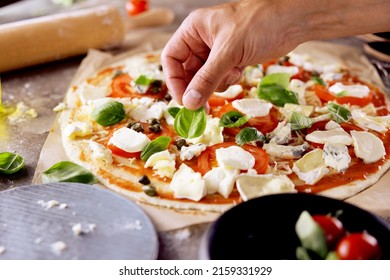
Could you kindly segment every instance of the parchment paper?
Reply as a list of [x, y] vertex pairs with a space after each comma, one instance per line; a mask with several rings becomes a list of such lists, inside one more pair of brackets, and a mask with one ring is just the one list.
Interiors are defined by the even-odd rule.
[[[325, 58], [330, 61], [335, 62], [341, 62], [348, 66], [353, 72], [370, 81], [376, 85], [384, 89], [382, 82], [374, 68], [364, 56], [357, 49], [350, 47], [321, 42], [308, 42], [298, 47], [296, 51], [300, 53], [307, 53], [314, 57], [318, 57], [322, 60]], [[145, 34], [143, 35], [138, 33], [127, 38], [127, 47], [134, 47], [140, 44], [137, 43], [146, 42], [148, 43], [116, 56], [95, 50], [91, 50], [80, 66], [70, 86], [75, 85], [94, 73], [97, 69], [126, 57], [144, 51], [161, 49], [169, 38], [170, 34]], [[151, 206], [140, 203], [139, 204], [149, 216], [155, 225], [158, 231], [163, 231], [176, 229], [199, 223], [214, 221], [220, 215], [215, 213], [206, 213], [197, 215], [186, 213], [180, 213], [173, 210]], [[386, 218], [390, 218], [390, 172], [387, 172], [374, 186], [351, 198], [347, 199], [347, 201]], [[41, 173], [60, 160], [68, 160], [61, 144], [61, 136], [58, 121], [56, 120], [52, 128], [42, 149], [34, 178], [33, 183], [41, 183]]]

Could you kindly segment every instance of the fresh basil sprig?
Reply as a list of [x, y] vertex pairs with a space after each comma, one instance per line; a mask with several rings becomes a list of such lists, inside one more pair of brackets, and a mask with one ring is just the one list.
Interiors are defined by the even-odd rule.
[[351, 118], [351, 114], [349, 110], [337, 104], [332, 102], [328, 102], [327, 104], [327, 108], [328, 110], [331, 114], [333, 119], [338, 123], [346, 122], [350, 120]]
[[125, 111], [124, 106], [123, 104], [117, 101], [110, 101], [99, 106], [95, 109], [92, 115], [92, 118], [98, 123], [103, 126], [109, 126], [118, 123], [124, 119], [126, 115]]
[[323, 79], [318, 76], [314, 76], [310, 79], [313, 81], [317, 84], [324, 86], [326, 86], [326, 85]]
[[300, 130], [305, 128], [309, 128], [313, 123], [312, 119], [296, 112], [292, 112], [292, 114], [290, 120], [290, 127], [292, 131]]
[[184, 107], [175, 115], [174, 126], [175, 130], [181, 137], [186, 138], [194, 138], [198, 137], [202, 135], [206, 128], [207, 121], [207, 117], [204, 108], [202, 107], [196, 110], [189, 110]]
[[147, 161], [149, 158], [149, 157], [158, 152], [160, 152], [166, 150], [171, 140], [171, 138], [166, 136], [161, 136], [159, 137], [158, 137], [152, 141], [146, 146], [143, 149], [141, 153], [141, 158], [143, 161]]
[[221, 120], [220, 118], [219, 126], [230, 128], [237, 127], [239, 127], [245, 124], [249, 119], [249, 117], [247, 116], [242, 115], [240, 112], [235, 111], [231, 111], [222, 115]]
[[2, 152], [4, 153], [0, 153], [0, 173], [5, 174], [12, 174], [17, 172], [22, 168], [24, 167], [24, 158], [17, 154], [9, 152]]
[[263, 141], [265, 140], [265, 136], [258, 130], [255, 128], [251, 127], [247, 127], [245, 128], [244, 128], [236, 135], [235, 140], [238, 145], [241, 146], [246, 143], [248, 142], [257, 141]]
[[282, 107], [287, 103], [299, 104], [297, 96], [293, 91], [288, 90], [290, 75], [286, 73], [273, 73], [275, 74], [270, 74], [264, 77], [259, 84], [258, 89], [258, 95], [260, 99], [266, 100], [277, 106]]
[[149, 78], [144, 75], [141, 75], [134, 81], [136, 85], [138, 85], [147, 86], [151, 84], [152, 80], [152, 79]]
[[180, 110], [180, 108], [178, 107], [171, 107], [167, 109], [168, 113], [174, 118], [175, 118], [177, 114]]
[[62, 161], [55, 164], [45, 171], [44, 171], [42, 175], [42, 179], [43, 183], [62, 182], [71, 182], [78, 183], [93, 184], [97, 182], [97, 179], [90, 171], [79, 165], [69, 161]]

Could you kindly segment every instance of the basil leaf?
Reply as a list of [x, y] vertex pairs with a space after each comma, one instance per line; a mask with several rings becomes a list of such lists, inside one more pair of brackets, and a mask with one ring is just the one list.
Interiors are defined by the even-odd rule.
[[338, 123], [346, 122], [350, 120], [351, 118], [351, 114], [349, 110], [337, 104], [332, 102], [328, 102], [327, 107], [328, 110], [331, 114], [333, 119]]
[[171, 138], [166, 136], [161, 136], [159, 137], [158, 137], [152, 141], [146, 146], [144, 148], [141, 153], [141, 159], [145, 161], [147, 161], [151, 155], [156, 154], [154, 153], [160, 152], [166, 150], [171, 140]]
[[235, 111], [231, 111], [222, 115], [221, 120], [220, 118], [219, 126], [226, 127], [228, 128], [239, 127], [245, 124], [249, 119], [249, 117], [243, 115], [239, 112]]
[[292, 131], [299, 130], [310, 127], [313, 123], [312, 119], [296, 112], [292, 112], [292, 114], [290, 120], [290, 127]]
[[288, 88], [291, 76], [287, 73], [275, 73], [267, 75], [261, 79], [259, 87], [260, 86], [270, 85], [274, 85], [276, 84], [281, 86], [282, 88], [286, 89]]
[[47, 170], [42, 173], [42, 179], [43, 183], [60, 182], [73, 182], [78, 183], [93, 184], [98, 181], [96, 177], [88, 170], [81, 166], [72, 162], [66, 161], [62, 161], [55, 164]]
[[324, 86], [326, 86], [326, 85], [323, 79], [318, 76], [314, 76], [310, 79], [312, 80], [317, 84]]
[[255, 141], [263, 141], [265, 140], [265, 136], [258, 130], [255, 128], [251, 127], [247, 127], [245, 128], [244, 128], [236, 135], [235, 140], [238, 145], [241, 146], [246, 143], [248, 142]]
[[282, 107], [287, 103], [298, 104], [299, 104], [298, 100], [297, 95], [293, 92], [284, 88], [279, 84], [267, 84], [265, 85], [261, 85], [258, 89], [258, 95], [260, 99], [263, 99], [268, 101], [277, 106]]
[[152, 81], [153, 80], [149, 78], [144, 75], [140, 75], [135, 81], [135, 84], [138, 85], [149, 86]]
[[175, 118], [174, 125], [175, 130], [181, 137], [186, 138], [194, 138], [198, 137], [202, 135], [206, 128], [207, 121], [207, 117], [204, 108], [202, 107], [196, 110], [190, 110], [183, 107], [177, 114]]
[[167, 109], [168, 113], [174, 118], [175, 118], [177, 114], [180, 110], [180, 108], [178, 107], [171, 107]]
[[123, 104], [117, 101], [112, 101], [103, 104], [97, 107], [94, 111], [92, 115], [92, 118], [98, 123], [103, 126], [109, 126], [118, 123], [124, 119], [126, 115], [125, 111], [124, 106]]
[[17, 172], [22, 168], [24, 167], [24, 158], [17, 154], [9, 152], [2, 152], [4, 153], [0, 153], [0, 173], [5, 174], [12, 174]]

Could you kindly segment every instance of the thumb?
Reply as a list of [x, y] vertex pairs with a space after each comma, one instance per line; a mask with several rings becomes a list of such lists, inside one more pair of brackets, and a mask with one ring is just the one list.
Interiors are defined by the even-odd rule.
[[183, 104], [186, 108], [194, 110], [197, 109], [205, 104], [212, 93], [217, 89], [219, 85], [225, 78], [229, 72], [233, 67], [231, 64], [231, 60], [227, 59], [222, 59], [219, 57], [225, 57], [227, 56], [220, 55], [214, 56], [211, 52], [207, 60], [203, 66], [199, 69], [192, 79], [187, 88], [182, 98]]

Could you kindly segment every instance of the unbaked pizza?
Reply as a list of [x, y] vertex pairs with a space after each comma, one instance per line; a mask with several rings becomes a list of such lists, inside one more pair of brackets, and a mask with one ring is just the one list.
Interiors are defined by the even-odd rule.
[[172, 99], [166, 86], [159, 51], [135, 55], [100, 70], [83, 82], [69, 89], [66, 96], [66, 109], [61, 112], [60, 123], [64, 148], [70, 160], [91, 171], [103, 185], [135, 200], [154, 205], [178, 209], [188, 209], [221, 212], [240, 202], [263, 195], [287, 192], [299, 192], [316, 193], [343, 199], [351, 196], [374, 184], [390, 167], [390, 117], [385, 94], [375, 86], [351, 74], [344, 65], [315, 60], [308, 56], [292, 52], [287, 56], [262, 64], [246, 67], [241, 83], [229, 87], [226, 91], [214, 93], [209, 100], [210, 110], [206, 112], [204, 108], [194, 111], [184, 108]]

